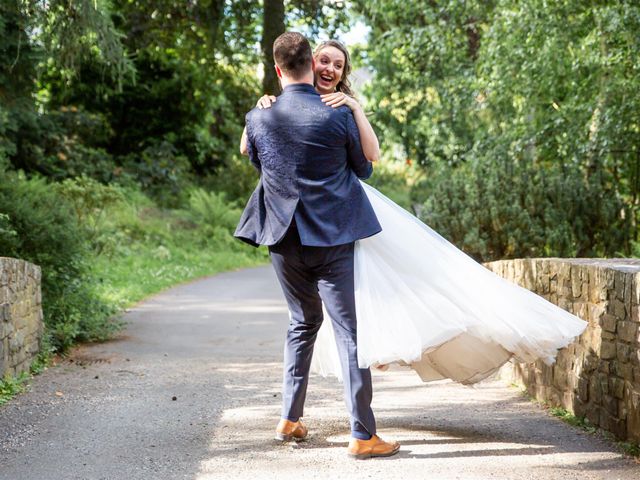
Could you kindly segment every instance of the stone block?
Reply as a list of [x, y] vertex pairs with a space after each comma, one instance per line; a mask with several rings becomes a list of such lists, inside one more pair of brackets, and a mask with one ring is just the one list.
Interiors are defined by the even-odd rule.
[[614, 341], [608, 340], [603, 339], [600, 348], [600, 357], [604, 360], [611, 360], [616, 358], [616, 345]]
[[632, 304], [633, 292], [633, 274], [625, 272], [625, 281], [623, 301], [628, 310]]
[[633, 366], [629, 363], [622, 363], [618, 362], [616, 368], [616, 372], [619, 377], [629, 381], [633, 381]]
[[604, 304], [600, 303], [596, 303], [588, 302], [589, 311], [588, 316], [589, 314], [590, 319], [594, 319], [596, 320], [600, 318], [606, 311], [606, 308]]
[[617, 327], [617, 333], [619, 339], [629, 343], [636, 343], [638, 338], [638, 330], [639, 324], [629, 321], [619, 321]]
[[592, 425], [596, 425], [598, 426], [602, 424], [600, 424], [601, 414], [601, 410], [602, 409], [597, 406], [592, 405], [586, 412], [586, 416], [589, 421]]
[[575, 403], [574, 401], [573, 409], [575, 416], [580, 417], [586, 417], [589, 406], [588, 404], [583, 402], [579, 399], [576, 399]]
[[597, 368], [598, 363], [598, 359], [593, 354], [593, 350], [588, 350], [584, 349], [574, 364], [574, 371], [577, 375], [586, 377]]
[[580, 299], [583, 294], [583, 283], [582, 272], [579, 267], [574, 266], [571, 271], [571, 281], [570, 279], [571, 287], [571, 294], [574, 299]]
[[32, 356], [36, 356], [40, 351], [41, 347], [40, 342], [37, 338], [36, 340], [32, 341], [26, 345], [25, 346], [25, 351]]
[[573, 391], [567, 391], [569, 392], [564, 391], [566, 392], [562, 392], [561, 402], [560, 405], [567, 410], [572, 413], [574, 413], [575, 395]]
[[582, 403], [587, 403], [589, 400], [589, 382], [587, 378], [578, 378], [577, 392], [578, 398]]
[[0, 304], [10, 303], [11, 299], [10, 298], [10, 292], [8, 286], [0, 286]]
[[609, 313], [615, 316], [620, 320], [626, 319], [626, 313], [625, 306], [622, 300], [615, 298], [609, 302], [608, 309], [608, 313]]
[[618, 413], [618, 404], [619, 400], [611, 395], [604, 395], [602, 404], [604, 411], [608, 412], [610, 415], [615, 417]]
[[24, 338], [24, 334], [21, 332], [15, 332], [9, 339], [9, 350], [10, 354], [14, 354], [21, 350], [23, 344]]
[[631, 351], [631, 347], [625, 343], [617, 342], [617, 361], [621, 363], [627, 363], [630, 361]]
[[9, 281], [10, 272], [10, 268], [8, 262], [7, 263], [5, 259], [0, 259], [0, 287], [4, 287], [8, 285]]
[[631, 274], [632, 278], [631, 285], [631, 299], [632, 305], [640, 305], [640, 272]]
[[554, 376], [555, 374], [555, 370], [560, 369], [567, 371], [571, 369], [573, 363], [574, 357], [573, 353], [575, 348], [571, 345], [562, 349], [561, 349], [556, 357], [556, 362], [554, 365]]
[[567, 311], [571, 312], [573, 303], [566, 296], [562, 296], [557, 298], [557, 306]]
[[588, 319], [589, 317], [589, 308], [587, 303], [581, 301], [577, 301], [573, 303], [572, 313], [580, 318], [584, 319]]
[[19, 375], [24, 372], [28, 372], [30, 368], [31, 363], [31, 359], [23, 358], [20, 362], [15, 365], [14, 370], [14, 375]]
[[0, 339], [8, 338], [13, 332], [14, 331], [14, 327], [12, 323], [8, 322], [0, 322]]
[[11, 312], [11, 304], [8, 303], [4, 303], [0, 305], [0, 321], [8, 322], [11, 321], [12, 317]]
[[589, 398], [593, 403], [598, 404], [602, 404], [602, 394], [603, 396], [602, 388], [602, 384], [598, 381], [596, 377], [592, 377], [589, 381]]
[[568, 386], [568, 374], [566, 370], [556, 365], [553, 369], [553, 385], [560, 390], [565, 390]]
[[536, 292], [539, 294], [546, 295], [550, 292], [549, 285], [549, 276], [547, 275], [540, 275], [536, 280], [535, 286]]
[[597, 377], [600, 384], [601, 390], [604, 395], [608, 395], [610, 393], [609, 390], [608, 386], [609, 382], [608, 383], [609, 376], [608, 374], [600, 373], [599, 373]]
[[625, 384], [622, 379], [617, 377], [609, 378], [609, 391], [611, 392], [612, 396], [618, 399], [622, 399], [624, 396]]
[[627, 423], [627, 430], [628, 440], [634, 441], [640, 443], [640, 390], [634, 390], [631, 394], [628, 401], [626, 403], [627, 415], [626, 419]]
[[612, 341], [603, 339], [600, 349], [600, 357], [605, 360], [608, 360], [616, 358], [617, 351], [616, 347], [616, 343]]
[[608, 332], [615, 333], [616, 331], [617, 323], [617, 319], [614, 315], [610, 314], [604, 314], [601, 318], [601, 323], [602, 329]]
[[623, 301], [625, 296], [624, 290], [625, 291], [627, 273], [618, 270], [614, 270], [614, 282], [615, 298]]

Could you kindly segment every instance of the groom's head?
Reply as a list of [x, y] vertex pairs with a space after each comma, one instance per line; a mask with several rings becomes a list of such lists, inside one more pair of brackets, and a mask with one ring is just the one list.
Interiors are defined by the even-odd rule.
[[298, 32], [285, 32], [276, 39], [273, 45], [273, 53], [277, 75], [285, 83], [291, 83], [297, 81], [306, 81], [310, 77], [313, 82], [313, 58], [311, 46], [306, 38]]

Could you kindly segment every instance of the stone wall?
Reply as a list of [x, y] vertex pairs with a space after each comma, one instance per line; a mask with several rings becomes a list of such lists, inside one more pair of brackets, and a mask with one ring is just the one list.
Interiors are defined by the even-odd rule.
[[640, 259], [563, 259], [549, 258], [496, 261], [485, 265], [494, 272], [541, 295], [550, 301], [588, 321], [590, 325], [577, 341], [560, 351], [555, 365], [549, 367], [540, 361], [533, 364], [509, 363], [501, 370], [502, 378], [525, 386], [529, 394], [554, 406], [561, 406], [578, 416], [586, 416], [591, 423], [611, 432], [619, 438], [640, 442], [640, 319], [639, 315], [640, 293]]
[[24, 261], [10, 258], [0, 257], [0, 378], [6, 374], [15, 375], [28, 370], [33, 359], [39, 352], [44, 329], [41, 305], [41, 272], [40, 267]]

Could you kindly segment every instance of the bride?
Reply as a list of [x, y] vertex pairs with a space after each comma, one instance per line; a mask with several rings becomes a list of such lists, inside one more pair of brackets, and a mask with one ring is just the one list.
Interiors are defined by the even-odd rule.
[[[424, 382], [448, 378], [468, 386], [490, 376], [511, 358], [525, 362], [540, 360], [552, 365], [559, 349], [566, 346], [586, 329], [586, 322], [527, 290], [505, 280], [479, 264], [422, 222], [367, 184], [361, 183], [383, 229], [381, 233], [355, 242], [355, 293], [357, 317], [358, 361], [361, 368], [373, 366], [383, 370], [392, 363], [413, 368]], [[346, 104], [352, 111], [361, 136], [363, 151], [368, 160], [374, 162], [379, 158], [378, 140], [360, 105], [350, 89], [349, 75], [351, 68], [348, 51], [340, 42], [330, 40], [320, 44], [315, 51], [315, 86], [323, 101], [333, 108]], [[324, 321], [318, 333], [311, 368], [316, 373], [341, 377], [341, 368], [331, 322]], [[258, 108], [269, 108], [278, 98], [264, 95], [258, 102]], [[246, 133], [242, 133], [241, 152], [246, 154]]]

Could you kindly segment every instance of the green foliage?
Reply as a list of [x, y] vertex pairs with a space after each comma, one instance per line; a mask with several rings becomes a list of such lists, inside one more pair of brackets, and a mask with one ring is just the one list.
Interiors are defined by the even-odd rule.
[[194, 189], [190, 195], [189, 206], [183, 209], [161, 209], [138, 190], [127, 189], [123, 192], [126, 200], [108, 206], [103, 230], [105, 235], [112, 239], [113, 245], [94, 260], [94, 272], [102, 279], [99, 290], [102, 299], [122, 308], [151, 294], [180, 282], [234, 268], [257, 265], [266, 262], [268, 258], [266, 250], [253, 248], [233, 238], [231, 234], [240, 213], [232, 203], [226, 203], [225, 195]]
[[111, 238], [105, 231], [106, 218], [108, 209], [114, 205], [124, 201], [124, 195], [122, 189], [116, 185], [104, 185], [89, 177], [83, 176], [65, 180], [56, 186], [59, 193], [71, 203], [78, 224], [84, 227], [91, 247], [96, 254], [100, 254], [111, 245]]
[[25, 391], [28, 387], [28, 382], [33, 376], [42, 372], [51, 363], [52, 353], [51, 347], [45, 338], [41, 351], [36, 357], [31, 364], [28, 372], [23, 372], [14, 378], [7, 373], [4, 378], [0, 378], [0, 407], [16, 395]]
[[255, 167], [248, 160], [246, 156], [242, 156], [237, 153], [232, 156], [228, 156], [226, 160], [215, 172], [200, 179], [202, 186], [209, 190], [226, 193], [227, 198], [237, 201], [246, 201], [257, 185], [259, 177]]
[[95, 281], [90, 272], [88, 263], [87, 230], [78, 221], [74, 214], [72, 205], [42, 178], [25, 179], [22, 175], [5, 174], [6, 181], [0, 182], [0, 208], [3, 224], [0, 236], [0, 255], [25, 259], [40, 266], [42, 270], [42, 289], [44, 317], [53, 347], [59, 350], [67, 349], [74, 341], [106, 338], [115, 326], [104, 320], [114, 312], [111, 308], [99, 300], [94, 293]]
[[410, 185], [419, 174], [414, 169], [407, 165], [397, 162], [380, 162], [374, 165], [374, 173], [367, 181], [367, 183], [379, 190], [396, 203], [408, 210], [412, 211], [411, 189]]
[[589, 420], [585, 417], [578, 417], [573, 414], [567, 410], [561, 407], [552, 407], [548, 409], [552, 415], [559, 418], [570, 425], [580, 428], [592, 434], [596, 432], [597, 428], [589, 422]]
[[132, 176], [135, 183], [139, 185], [153, 197], [163, 206], [178, 206], [184, 202], [183, 194], [185, 187], [191, 183], [192, 179], [189, 162], [184, 155], [180, 155], [178, 151], [172, 143], [167, 141], [155, 141], [152, 136], [146, 147], [138, 155], [130, 154], [121, 159], [124, 170]]
[[192, 190], [189, 200], [189, 211], [193, 220], [197, 223], [208, 227], [217, 228], [222, 228], [231, 231], [235, 228], [240, 217], [240, 210], [230, 205], [227, 201], [225, 193], [208, 192], [200, 188]]
[[43, 45], [51, 63], [58, 69], [65, 78], [71, 79], [77, 75], [79, 64], [89, 58], [96, 62], [101, 67], [103, 75], [109, 76], [119, 84], [127, 77], [133, 77], [135, 70], [122, 42], [122, 35], [114, 26], [111, 16], [111, 2], [107, 0], [50, 0], [46, 2], [19, 2], [23, 13], [29, 21], [31, 35]]
[[16, 395], [26, 390], [27, 386], [27, 382], [30, 378], [30, 375], [26, 372], [24, 372], [16, 377], [10, 377], [8, 374], [4, 379], [0, 379], [0, 407]]
[[404, 157], [422, 166], [424, 178], [411, 193], [423, 219], [475, 257], [483, 260], [534, 255], [606, 255], [630, 251], [630, 240], [638, 227], [638, 195], [640, 188], [640, 104], [636, 92], [640, 90], [640, 77], [632, 74], [640, 65], [640, 6], [631, 1], [598, 6], [584, 0], [463, 2], [398, 2], [389, 0], [356, 3], [371, 27], [369, 61], [377, 74], [369, 93], [377, 106], [375, 120], [385, 148], [400, 144]]

